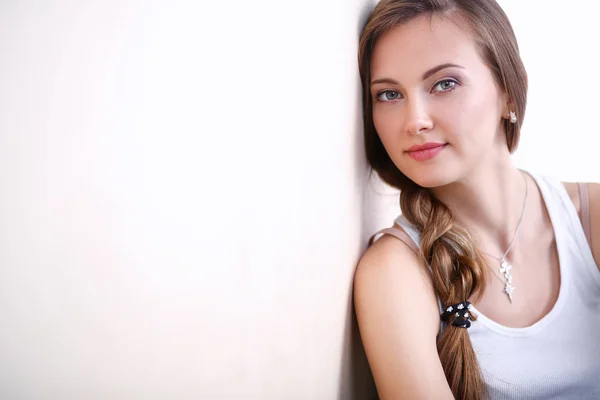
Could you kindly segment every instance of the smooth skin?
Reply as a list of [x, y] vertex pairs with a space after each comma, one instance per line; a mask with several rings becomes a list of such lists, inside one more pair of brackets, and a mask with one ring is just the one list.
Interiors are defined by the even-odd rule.
[[[371, 89], [374, 123], [383, 144], [396, 166], [408, 177], [421, 186], [427, 187], [452, 210], [454, 217], [469, 228], [480, 249], [500, 257], [508, 247], [520, 216], [525, 196], [525, 183], [521, 172], [512, 164], [502, 124], [511, 111], [509, 100], [478, 53], [469, 30], [441, 17], [418, 17], [387, 32], [376, 43], [371, 61]], [[453, 399], [437, 353], [436, 340], [440, 325], [438, 304], [427, 268], [407, 245], [393, 237], [384, 234], [362, 257], [355, 273], [354, 300], [361, 336], [378, 391], [380, 399]], [[559, 266], [553, 228], [540, 192], [532, 177], [526, 175], [529, 194], [522, 226], [510, 256], [513, 266], [513, 282], [517, 288], [511, 306], [501, 307], [508, 304], [501, 279], [495, 278], [489, 268], [486, 289], [479, 300], [469, 299], [489, 318], [508, 327], [527, 327], [538, 321], [550, 311], [557, 299], [560, 286]], [[600, 266], [600, 184], [589, 183], [592, 246], [595, 263]], [[447, 147], [434, 159], [418, 162], [407, 155], [407, 148], [428, 142], [448, 143]], [[580, 208], [577, 186], [573, 182], [564, 184], [578, 212]], [[489, 257], [489, 263], [492, 267], [498, 261]]]

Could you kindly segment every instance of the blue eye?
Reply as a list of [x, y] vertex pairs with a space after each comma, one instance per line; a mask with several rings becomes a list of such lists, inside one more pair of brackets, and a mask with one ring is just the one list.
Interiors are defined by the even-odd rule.
[[381, 92], [377, 95], [377, 98], [381, 101], [387, 102], [396, 100], [401, 96], [398, 92], [390, 90], [386, 90]]
[[440, 92], [446, 92], [452, 90], [456, 86], [457, 82], [453, 80], [447, 79], [437, 83], [434, 87], [435, 88], [439, 87], [441, 88]]

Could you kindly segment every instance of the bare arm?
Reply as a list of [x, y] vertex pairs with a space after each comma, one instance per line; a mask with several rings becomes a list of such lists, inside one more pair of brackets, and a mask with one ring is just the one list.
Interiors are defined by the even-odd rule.
[[452, 393], [446, 380], [436, 348], [436, 336], [439, 330], [440, 320], [438, 305], [427, 270], [417, 256], [407, 245], [390, 236], [384, 236], [369, 249], [362, 258], [356, 271], [354, 285], [354, 300], [361, 337], [381, 400], [414, 399], [453, 399]]

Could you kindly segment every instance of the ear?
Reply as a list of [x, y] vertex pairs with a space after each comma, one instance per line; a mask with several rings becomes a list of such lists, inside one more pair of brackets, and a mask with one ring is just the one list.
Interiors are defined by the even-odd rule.
[[516, 111], [514, 106], [506, 93], [503, 93], [502, 98], [502, 103], [503, 105], [502, 110], [502, 114], [503, 118], [508, 119], [510, 118], [510, 111]]
[[509, 113], [512, 111], [515, 111], [514, 105], [511, 103], [510, 98], [506, 90], [501, 90], [500, 101], [501, 106], [502, 104], [502, 118], [507, 119], [511, 118]]

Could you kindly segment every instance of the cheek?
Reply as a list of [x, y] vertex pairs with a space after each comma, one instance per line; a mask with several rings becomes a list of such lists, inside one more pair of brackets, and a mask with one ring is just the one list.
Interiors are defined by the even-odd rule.
[[385, 105], [379, 105], [373, 109], [373, 121], [376, 129], [379, 133], [384, 135], [388, 132], [398, 129], [399, 123], [399, 119], [397, 113], [394, 112], [392, 107]]
[[379, 138], [385, 150], [392, 161], [400, 169], [402, 164], [403, 142], [402, 117], [398, 111], [392, 107], [382, 107], [378, 110], [373, 110], [373, 123]]
[[376, 130], [382, 142], [388, 151], [395, 141], [400, 137], [399, 133], [402, 131], [401, 126], [401, 116], [391, 107], [381, 106], [373, 110], [373, 122]]
[[457, 139], [467, 139], [471, 142], [486, 138], [485, 132], [495, 133], [495, 128], [496, 102], [494, 97], [488, 94], [464, 93], [464, 95], [455, 97], [452, 102], [445, 107], [441, 107], [443, 119], [448, 124], [445, 128]]

